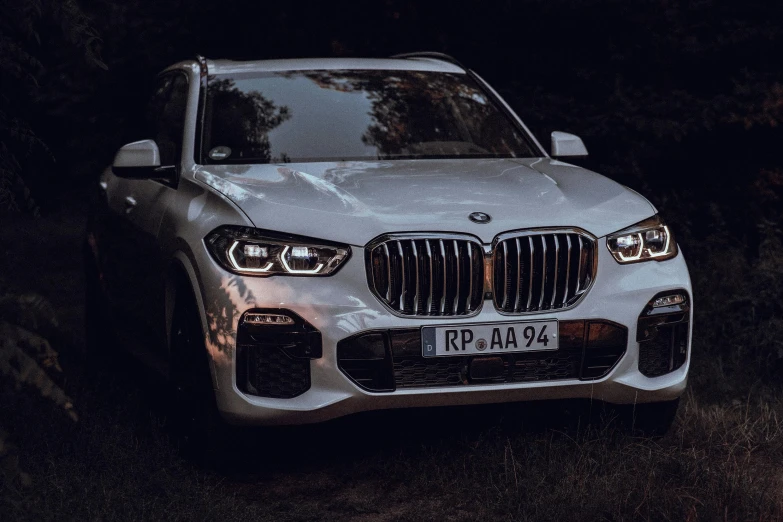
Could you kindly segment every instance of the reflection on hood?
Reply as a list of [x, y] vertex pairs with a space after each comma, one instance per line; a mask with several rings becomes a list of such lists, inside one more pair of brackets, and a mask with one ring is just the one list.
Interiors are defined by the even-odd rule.
[[[382, 233], [423, 231], [471, 233], [487, 244], [499, 233], [511, 230], [544, 227], [578, 227], [600, 237], [651, 216], [656, 211], [644, 198], [619, 184], [585, 169], [546, 158], [532, 159], [464, 159], [313, 163], [277, 165], [214, 165], [202, 167], [195, 177], [228, 197], [245, 211], [257, 227], [358, 245], [363, 245]], [[471, 212], [485, 212], [493, 218], [489, 224], [477, 224], [467, 220]]]

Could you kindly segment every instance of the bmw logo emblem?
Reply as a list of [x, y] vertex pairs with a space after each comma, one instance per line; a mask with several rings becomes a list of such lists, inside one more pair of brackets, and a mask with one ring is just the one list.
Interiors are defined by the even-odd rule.
[[476, 223], [482, 224], [489, 223], [492, 217], [485, 213], [481, 212], [474, 212], [469, 215], [470, 220]]

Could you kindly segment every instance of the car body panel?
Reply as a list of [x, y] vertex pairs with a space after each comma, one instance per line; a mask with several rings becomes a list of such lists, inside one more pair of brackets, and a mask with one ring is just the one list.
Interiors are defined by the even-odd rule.
[[[176, 178], [168, 185], [148, 179], [141, 186], [116, 177], [109, 168], [102, 174], [98, 218], [108, 222], [90, 224], [91, 245], [111, 291], [116, 279], [127, 275], [118, 259], [134, 242], [132, 230], [142, 231], [152, 252], [145, 270], [155, 272], [147, 280], [135, 275], [116, 284], [151, 283], [145, 311], [155, 314], [153, 326], [158, 338], [143, 350], [158, 357], [153, 366], [165, 370], [168, 363], [167, 343], [174, 301], [182, 296], [172, 286], [173, 274], [185, 274], [193, 290], [203, 329], [218, 406], [226, 420], [238, 424], [294, 424], [315, 422], [371, 409], [484, 403], [559, 398], [593, 398], [621, 404], [674, 400], [685, 390], [690, 362], [690, 337], [685, 365], [661, 377], [647, 378], [638, 370], [639, 344], [635, 341], [637, 317], [650, 300], [660, 292], [680, 290], [688, 293], [693, 317], [691, 282], [682, 252], [672, 259], [623, 265], [616, 262], [606, 248], [606, 235], [655, 215], [656, 209], [641, 195], [591, 171], [547, 157], [543, 149], [539, 158], [413, 160], [249, 165], [198, 165], [199, 94], [204, 72], [195, 61], [177, 63], [163, 72], [182, 71], [188, 76], [189, 90], [181, 159]], [[384, 233], [451, 232], [473, 234], [489, 249], [493, 238], [506, 231], [541, 228], [578, 227], [598, 238], [595, 283], [578, 304], [570, 309], [511, 316], [499, 313], [488, 299], [478, 314], [470, 317], [400, 317], [390, 312], [368, 287], [364, 245]], [[372, 393], [358, 387], [337, 368], [336, 343], [358, 332], [376, 329], [533, 320], [608, 319], [629, 328], [627, 352], [607, 375], [595, 381], [568, 380], [405, 389], [389, 393]], [[318, 329], [323, 337], [323, 356], [311, 361], [311, 389], [293, 399], [271, 399], [242, 393], [236, 383], [236, 333], [240, 315], [253, 308], [280, 308], [290, 310]], [[352, 257], [330, 277], [249, 277], [229, 273], [212, 258], [203, 240], [211, 231], [223, 225], [247, 226], [351, 244]], [[390, 60], [316, 59], [251, 62], [207, 61], [209, 73], [319, 69], [410, 69], [456, 73], [465, 71], [455, 64], [431, 58]], [[143, 200], [131, 218], [121, 204], [129, 196]], [[483, 211], [493, 218], [487, 223], [472, 223], [467, 215]], [[133, 263], [144, 263], [136, 254]]]
[[[473, 234], [488, 244], [498, 233], [523, 228], [559, 227], [579, 227], [598, 237], [617, 231], [653, 215], [653, 208], [644, 198], [609, 179], [582, 168], [547, 158], [529, 159], [462, 159], [250, 165], [204, 165], [195, 176], [223, 193], [244, 209], [258, 228], [308, 236], [314, 236], [313, 223], [319, 223], [318, 238], [362, 246], [381, 234], [401, 231], [458, 232]], [[485, 212], [493, 218], [488, 224], [478, 224], [467, 220], [471, 212]]]
[[[163, 314], [162, 302], [156, 297], [157, 289], [162, 287], [165, 263], [158, 241], [158, 231], [165, 211], [176, 192], [170, 186], [150, 180], [132, 180], [122, 179], [117, 187], [110, 202], [111, 211], [115, 214], [114, 220], [117, 225], [113, 232], [117, 237], [116, 245], [122, 245], [115, 258], [115, 264], [120, 273], [114, 280], [122, 282], [110, 301], [118, 305], [114, 313], [124, 319], [116, 322], [115, 327], [127, 336], [133, 338], [133, 344], [145, 351], [157, 351], [163, 339], [157, 326], [157, 318]], [[149, 307], [154, 307], [154, 313]]]
[[[223, 326], [207, 333], [207, 346], [213, 359], [219, 407], [229, 421], [240, 424], [292, 424], [316, 422], [347, 414], [374, 409], [565, 398], [591, 398], [619, 404], [628, 404], [671, 400], [679, 396], [686, 385], [690, 356], [683, 367], [661, 377], [649, 378], [639, 373], [635, 323], [641, 311], [653, 296], [662, 291], [677, 289], [692, 294], [691, 284], [682, 253], [667, 261], [621, 265], [615, 262], [602, 239], [598, 243], [598, 264], [595, 284], [578, 306], [569, 310], [528, 314], [512, 317], [500, 314], [488, 300], [478, 315], [468, 318], [394, 317], [370, 291], [366, 283], [363, 249], [355, 249], [353, 257], [332, 277], [315, 279], [282, 277], [245, 278], [227, 273], [214, 262], [206, 249], [194, 252], [195, 262], [202, 267], [200, 284], [207, 294], [204, 315], [208, 324]], [[456, 386], [398, 390], [392, 393], [373, 393], [361, 389], [337, 368], [336, 343], [358, 332], [390, 328], [432, 326], [458, 322], [462, 324], [550, 319], [607, 319], [628, 326], [628, 351], [607, 376], [595, 381], [564, 380], [543, 382]], [[237, 388], [235, 377], [235, 348], [236, 325], [243, 312], [257, 307], [290, 309], [319, 329], [323, 337], [323, 357], [311, 362], [312, 388], [300, 396], [292, 399], [273, 399], [246, 395]]]

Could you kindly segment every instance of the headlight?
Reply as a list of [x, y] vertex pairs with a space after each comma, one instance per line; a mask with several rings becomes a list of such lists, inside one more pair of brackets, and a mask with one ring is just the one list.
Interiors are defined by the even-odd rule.
[[623, 264], [649, 260], [662, 260], [669, 259], [677, 255], [677, 244], [671, 232], [658, 215], [652, 217], [607, 237], [607, 247], [614, 257], [616, 261]]
[[279, 274], [306, 276], [326, 276], [335, 272], [350, 256], [350, 247], [321, 241], [278, 234], [273, 234], [248, 227], [230, 226], [223, 226], [210, 233], [205, 239], [205, 243], [210, 253], [225, 269], [238, 274], [258, 276], [268, 276]]

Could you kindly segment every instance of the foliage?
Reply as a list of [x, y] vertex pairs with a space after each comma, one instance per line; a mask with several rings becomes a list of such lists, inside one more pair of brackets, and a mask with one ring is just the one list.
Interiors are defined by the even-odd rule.
[[37, 115], [36, 104], [44, 98], [56, 97], [47, 75], [50, 66], [48, 59], [61, 52], [57, 46], [78, 51], [86, 63], [105, 68], [99, 57], [99, 39], [89, 20], [74, 0], [1, 0], [0, 5], [0, 75], [3, 79], [0, 89], [0, 211], [28, 211], [36, 214], [38, 209], [26, 181], [33, 177], [32, 170], [49, 167], [53, 157], [48, 146], [38, 136], [33, 121]]
[[[75, 422], [78, 418], [71, 400], [46, 371], [62, 371], [58, 361], [58, 356], [44, 335], [53, 333], [58, 327], [56, 316], [53, 307], [40, 296], [32, 294], [16, 295], [5, 293], [0, 296], [0, 383], [12, 386], [18, 394], [23, 391], [34, 390], [42, 397], [50, 401], [63, 410]], [[30, 483], [30, 477], [19, 469], [16, 448], [10, 441], [8, 433], [0, 426], [0, 464], [6, 480], [18, 478], [25, 484]]]
[[198, 519], [308, 521], [325, 519], [350, 521], [483, 520], [655, 521], [664, 520], [737, 520], [774, 521], [783, 518], [783, 477], [778, 466], [783, 453], [781, 399], [754, 394], [741, 400], [712, 404], [701, 394], [687, 394], [671, 436], [659, 441], [630, 438], [609, 425], [586, 426], [563, 412], [563, 404], [542, 403], [523, 406], [384, 411], [325, 424], [255, 431], [232, 442], [242, 461], [238, 467], [221, 473], [205, 472], [175, 454], [161, 429], [163, 415], [152, 406], [158, 398], [145, 399], [144, 383], [137, 374], [103, 379], [84, 389], [78, 403], [90, 412], [66, 449], [50, 443], [51, 436], [36, 425], [53, 426], [34, 411], [28, 413], [31, 443], [48, 444], [31, 469], [40, 478], [17, 505], [7, 502], [9, 519], [30, 521], [64, 516], [76, 519], [126, 520], [149, 519], [186, 520]]
[[780, 172], [762, 172], [755, 183], [756, 201], [772, 200], [779, 204], [770, 204], [767, 211], [757, 217], [757, 241], [750, 245], [747, 239], [726, 233], [723, 215], [718, 207], [713, 207], [716, 229], [702, 240], [695, 243], [691, 253], [694, 284], [699, 293], [696, 298], [698, 329], [696, 336], [696, 345], [700, 351], [720, 360], [727, 370], [750, 373], [755, 378], [774, 380], [783, 367], [783, 257], [783, 233], [781, 227], [783, 216], [779, 202], [780, 186], [775, 186], [780, 176]]

